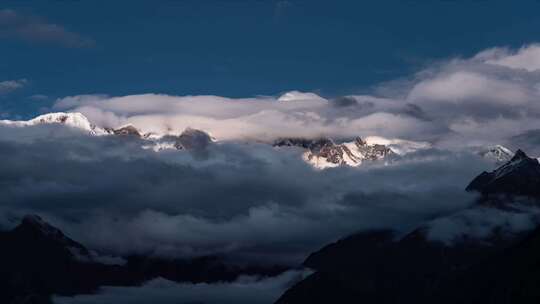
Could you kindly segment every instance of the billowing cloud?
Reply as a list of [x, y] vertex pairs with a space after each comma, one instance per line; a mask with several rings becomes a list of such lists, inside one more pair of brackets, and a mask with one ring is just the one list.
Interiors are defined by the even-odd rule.
[[293, 95], [287, 93], [278, 98], [265, 97], [258, 98], [233, 99], [214, 96], [187, 96], [183, 97], [151, 94], [119, 97], [89, 96], [77, 96], [61, 99], [55, 104], [55, 109], [80, 111], [98, 124], [109, 125], [131, 123], [148, 132], [179, 132], [188, 126], [205, 130], [220, 140], [254, 139], [265, 141], [281, 137], [311, 137], [328, 136], [340, 138], [347, 137], [376, 135], [392, 137], [407, 137], [414, 134], [418, 137], [427, 136], [440, 130], [427, 123], [425, 119], [418, 119], [418, 112], [411, 113], [411, 105], [403, 101], [369, 96], [352, 96], [348, 98], [356, 102], [350, 107], [344, 107], [337, 102], [330, 101], [314, 94]]
[[[328, 100], [311, 93], [290, 92], [276, 99], [271, 97], [235, 99], [213, 96], [187, 96], [183, 97], [151, 94], [117, 97], [91, 96], [77, 96], [60, 99], [54, 107], [59, 110], [72, 110], [81, 112], [98, 124], [113, 126], [118, 124], [131, 123], [147, 132], [180, 132], [187, 127], [197, 128], [207, 131], [220, 140], [232, 140], [253, 139], [265, 141], [281, 137], [299, 136], [308, 137], [330, 136], [335, 137], [347, 137], [377, 135], [393, 137], [404, 137], [417, 131], [428, 129], [424, 121], [409, 115], [407, 105], [399, 101], [379, 99], [367, 96], [350, 97], [359, 99], [358, 106], [351, 109], [345, 109]], [[368, 104], [377, 104], [373, 106], [360, 107]]]
[[514, 69], [523, 69], [532, 72], [540, 69], [540, 44], [532, 44], [523, 47], [516, 51], [505, 48], [495, 48], [489, 49], [478, 54], [476, 58], [484, 61], [487, 63], [508, 67]]
[[403, 231], [433, 217], [454, 212], [471, 204], [475, 197], [462, 190], [477, 173], [491, 166], [473, 154], [426, 150], [389, 164], [366, 164], [358, 168], [318, 171], [301, 161], [301, 150], [292, 148], [276, 149], [267, 144], [219, 142], [209, 147], [207, 156], [200, 158], [186, 152], [173, 151], [157, 153], [143, 149], [137, 139], [118, 137], [93, 137], [53, 125], [22, 128], [0, 127], [0, 165], [3, 194], [1, 199], [3, 227], [8, 227], [25, 213], [38, 213], [76, 239], [101, 253], [117, 255], [143, 253], [164, 256], [197, 256], [211, 254], [222, 254], [245, 261], [256, 261], [261, 263], [298, 264], [310, 252], [331, 241], [359, 230], [374, 228], [393, 228]]
[[[540, 74], [533, 69], [536, 60], [540, 60], [539, 46], [533, 44], [516, 51], [500, 48], [488, 50], [470, 58], [457, 58], [435, 64], [415, 74], [409, 81], [401, 82], [399, 92], [391, 88], [379, 87], [376, 91], [386, 93], [385, 97], [370, 95], [355, 95], [332, 98], [325, 98], [312, 93], [293, 91], [277, 97], [262, 97], [234, 99], [215, 96], [175, 96], [151, 94], [112, 97], [100, 95], [87, 95], [67, 97], [57, 101], [54, 108], [58, 110], [80, 111], [98, 125], [116, 126], [130, 122], [147, 132], [167, 132], [178, 133], [187, 127], [199, 128], [207, 131], [220, 140], [238, 140], [253, 139], [261, 141], [270, 141], [279, 137], [311, 137], [328, 136], [336, 138], [348, 138], [358, 136], [378, 136], [425, 141], [429, 141], [441, 148], [478, 146], [505, 143], [510, 138], [531, 130], [540, 129]], [[520, 62], [521, 66], [517, 64], [503, 64], [507, 62]]]
[[77, 48], [84, 47], [92, 47], [95, 43], [93, 40], [82, 36], [74, 32], [68, 30], [60, 25], [48, 22], [38, 17], [22, 14], [14, 10], [8, 9], [2, 9], [0, 12], [0, 38], [16, 38], [35, 43], [48, 43], [55, 44], [67, 47], [73, 47]]

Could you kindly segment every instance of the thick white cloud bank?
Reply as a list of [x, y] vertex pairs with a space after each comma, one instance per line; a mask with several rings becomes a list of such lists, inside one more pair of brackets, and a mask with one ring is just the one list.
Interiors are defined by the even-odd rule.
[[101, 95], [84, 95], [67, 97], [57, 101], [53, 110], [81, 112], [98, 125], [111, 127], [131, 123], [147, 132], [178, 133], [187, 127], [204, 129], [220, 140], [240, 140], [251, 139], [267, 141], [280, 137], [311, 137], [328, 136], [332, 137], [377, 136], [434, 142], [443, 147], [506, 143], [513, 137], [532, 130], [540, 129], [540, 71], [540, 46], [532, 43], [517, 50], [495, 48], [483, 51], [470, 58], [457, 58], [435, 64], [412, 76], [398, 89], [382, 84], [377, 91], [385, 92], [384, 96], [368, 95], [357, 95], [335, 98], [324, 98], [315, 94], [292, 91], [277, 97], [267, 96], [236, 99], [214, 96], [175, 96], [151, 94], [112, 97]]
[[106, 126], [117, 126], [130, 123], [146, 132], [169, 133], [179, 133], [187, 127], [205, 130], [220, 140], [254, 140], [267, 141], [280, 137], [318, 137], [322, 136], [347, 137], [376, 135], [405, 137], [424, 127], [425, 123], [401, 112], [407, 111], [405, 106], [393, 101], [368, 96], [358, 97], [361, 103], [368, 103], [367, 107], [356, 106], [352, 108], [344, 109], [337, 106], [332, 102], [314, 94], [290, 92], [278, 98], [262, 97], [257, 98], [235, 99], [213, 96], [186, 96], [182, 97], [152, 94], [119, 97], [77, 96], [65, 98], [56, 102], [55, 109], [81, 112], [96, 124]]

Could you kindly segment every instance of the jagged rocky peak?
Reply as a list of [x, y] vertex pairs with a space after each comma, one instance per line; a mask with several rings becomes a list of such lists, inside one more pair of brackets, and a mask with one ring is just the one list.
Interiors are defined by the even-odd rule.
[[491, 146], [486, 149], [480, 151], [479, 154], [481, 156], [496, 163], [501, 164], [510, 161], [514, 155], [514, 153], [509, 149], [501, 145], [494, 145], [496, 146]]
[[354, 165], [361, 162], [361, 159], [354, 155], [348, 147], [342, 144], [336, 144], [332, 142], [331, 143], [327, 143], [321, 146], [319, 150], [312, 150], [308, 151], [305, 157], [309, 162], [313, 163], [317, 166], [324, 166], [322, 167], [330, 166], [349, 165], [347, 164]]
[[273, 145], [276, 147], [298, 147], [308, 150], [303, 154], [303, 159], [315, 167], [319, 169], [342, 166], [357, 166], [366, 160], [372, 161], [382, 159], [394, 153], [388, 146], [380, 144], [370, 144], [362, 138], [358, 137], [351, 141], [336, 142], [329, 138], [322, 137], [314, 139], [296, 138], [282, 138], [275, 141]]
[[278, 147], [299, 147], [313, 151], [319, 151], [322, 147], [330, 145], [334, 145], [334, 142], [329, 138], [323, 137], [313, 139], [303, 138], [281, 138], [277, 140], [273, 143], [273, 146]]
[[201, 130], [196, 129], [188, 127], [181, 133], [175, 145], [177, 149], [184, 149], [188, 150], [193, 149], [197, 150], [206, 148], [209, 144], [213, 142], [214, 140], [209, 134]]
[[361, 151], [365, 158], [371, 160], [376, 160], [384, 158], [393, 153], [394, 153], [392, 149], [385, 145], [381, 144], [367, 144], [369, 143], [358, 136], [354, 141], [354, 143], [359, 151]]
[[167, 150], [189, 150], [198, 151], [206, 149], [215, 139], [206, 132], [204, 131], [188, 127], [179, 135], [150, 136], [144, 138], [152, 143], [149, 145], [143, 146], [143, 148], [152, 149], [157, 152]]
[[512, 159], [492, 172], [483, 172], [478, 176], [467, 186], [466, 190], [479, 192], [485, 197], [496, 195], [502, 195], [523, 196], [538, 199], [540, 198], [540, 165], [537, 159], [528, 157], [526, 153], [518, 149]]
[[142, 133], [134, 126], [132, 124], [128, 124], [118, 128], [110, 130], [114, 135], [133, 136], [138, 137], [142, 137]]
[[21, 222], [13, 231], [33, 238], [46, 239], [46, 240], [60, 244], [63, 246], [75, 248], [79, 249], [82, 253], [86, 253], [87, 251], [83, 246], [67, 237], [61, 230], [53, 226], [37, 215], [32, 214], [24, 216]]

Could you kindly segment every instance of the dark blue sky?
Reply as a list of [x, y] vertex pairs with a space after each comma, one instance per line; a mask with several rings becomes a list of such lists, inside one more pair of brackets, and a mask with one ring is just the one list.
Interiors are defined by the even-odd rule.
[[[338, 95], [365, 91], [375, 84], [409, 75], [430, 61], [455, 56], [469, 56], [485, 48], [496, 46], [516, 46], [540, 40], [540, 3], [534, 1], [467, 1], [273, 1], [99, 1], [59, 1], [5, 0], [0, 3], [0, 9], [8, 9], [17, 15], [17, 21], [0, 18], [0, 81], [26, 79], [25, 87], [0, 96], [0, 110], [14, 114], [35, 113], [40, 107], [49, 105], [57, 98], [69, 95], [102, 93], [112, 95], [144, 93], [189, 94], [209, 94], [236, 97], [245, 97], [262, 94], [271, 95], [293, 89], [318, 92], [323, 95]], [[22, 23], [59, 26], [63, 33], [17, 31]], [[47, 95], [37, 101], [28, 97], [35, 94]]]

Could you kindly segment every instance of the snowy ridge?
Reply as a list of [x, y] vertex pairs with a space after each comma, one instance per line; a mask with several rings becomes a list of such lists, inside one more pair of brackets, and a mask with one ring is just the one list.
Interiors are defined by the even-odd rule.
[[203, 149], [210, 143], [215, 142], [215, 138], [211, 137], [207, 132], [190, 128], [186, 128], [180, 135], [161, 134], [151, 133], [144, 133], [132, 124], [128, 123], [115, 128], [100, 128], [90, 122], [83, 114], [75, 112], [71, 113], [57, 112], [59, 113], [51, 113], [38, 116], [30, 120], [22, 121], [0, 120], [0, 125], [19, 127], [24, 127], [48, 124], [60, 124], [83, 131], [89, 135], [94, 136], [103, 136], [107, 135], [116, 136], [128, 136], [143, 140], [148, 143], [141, 146], [143, 149], [150, 149], [159, 152], [165, 150], [193, 150]]
[[377, 161], [385, 159], [393, 155], [404, 155], [422, 149], [426, 149], [431, 147], [430, 143], [422, 142], [417, 142], [398, 139], [388, 139], [380, 137], [367, 137], [365, 140], [359, 137], [352, 141], [348, 142], [336, 143], [331, 139], [325, 138], [311, 140], [299, 138], [290, 138], [280, 139], [275, 142], [273, 146], [282, 147], [287, 147], [294, 146], [306, 149], [302, 156], [303, 160], [318, 169], [324, 169], [345, 166], [357, 167], [366, 161]]
[[22, 121], [0, 120], [0, 124], [18, 127], [30, 126], [34, 126], [42, 124], [61, 124], [88, 132], [88, 134], [93, 135], [104, 135], [109, 134], [105, 130], [96, 126], [89, 121], [83, 114], [79, 113], [70, 113], [59, 112], [55, 113], [51, 113], [38, 116], [30, 120], [26, 121]]
[[[288, 146], [293, 146], [305, 149], [302, 159], [317, 169], [323, 169], [342, 166], [356, 167], [367, 161], [379, 161], [393, 155], [401, 156], [422, 149], [426, 149], [431, 147], [430, 143], [412, 141], [400, 139], [391, 139], [375, 136], [371, 136], [363, 139], [358, 137], [352, 141], [346, 141], [336, 142], [328, 138], [309, 139], [303, 138], [289, 138], [279, 139], [272, 145], [281, 147]], [[180, 133], [175, 132], [166, 134], [145, 133], [132, 124], [125, 124], [115, 128], [102, 128], [92, 124], [82, 113], [69, 113], [60, 112], [41, 115], [27, 121], [19, 121], [1, 120], [0, 124], [18, 127], [34, 126], [45, 124], [60, 124], [83, 131], [92, 136], [117, 136], [128, 137], [140, 140], [142, 148], [159, 152], [169, 150], [182, 150], [197, 151], [204, 150], [210, 144], [214, 143], [216, 139], [206, 132], [188, 127]], [[317, 100], [318, 95], [298, 92], [290, 92], [283, 95], [280, 101], [292, 101]]]
[[319, 151], [310, 150], [303, 154], [303, 159], [318, 169], [323, 169], [345, 165], [355, 167], [361, 165], [364, 160], [380, 160], [394, 153], [391, 149], [384, 145], [376, 144], [369, 144], [360, 138], [353, 140], [355, 141], [338, 144], [331, 142], [325, 145]]

